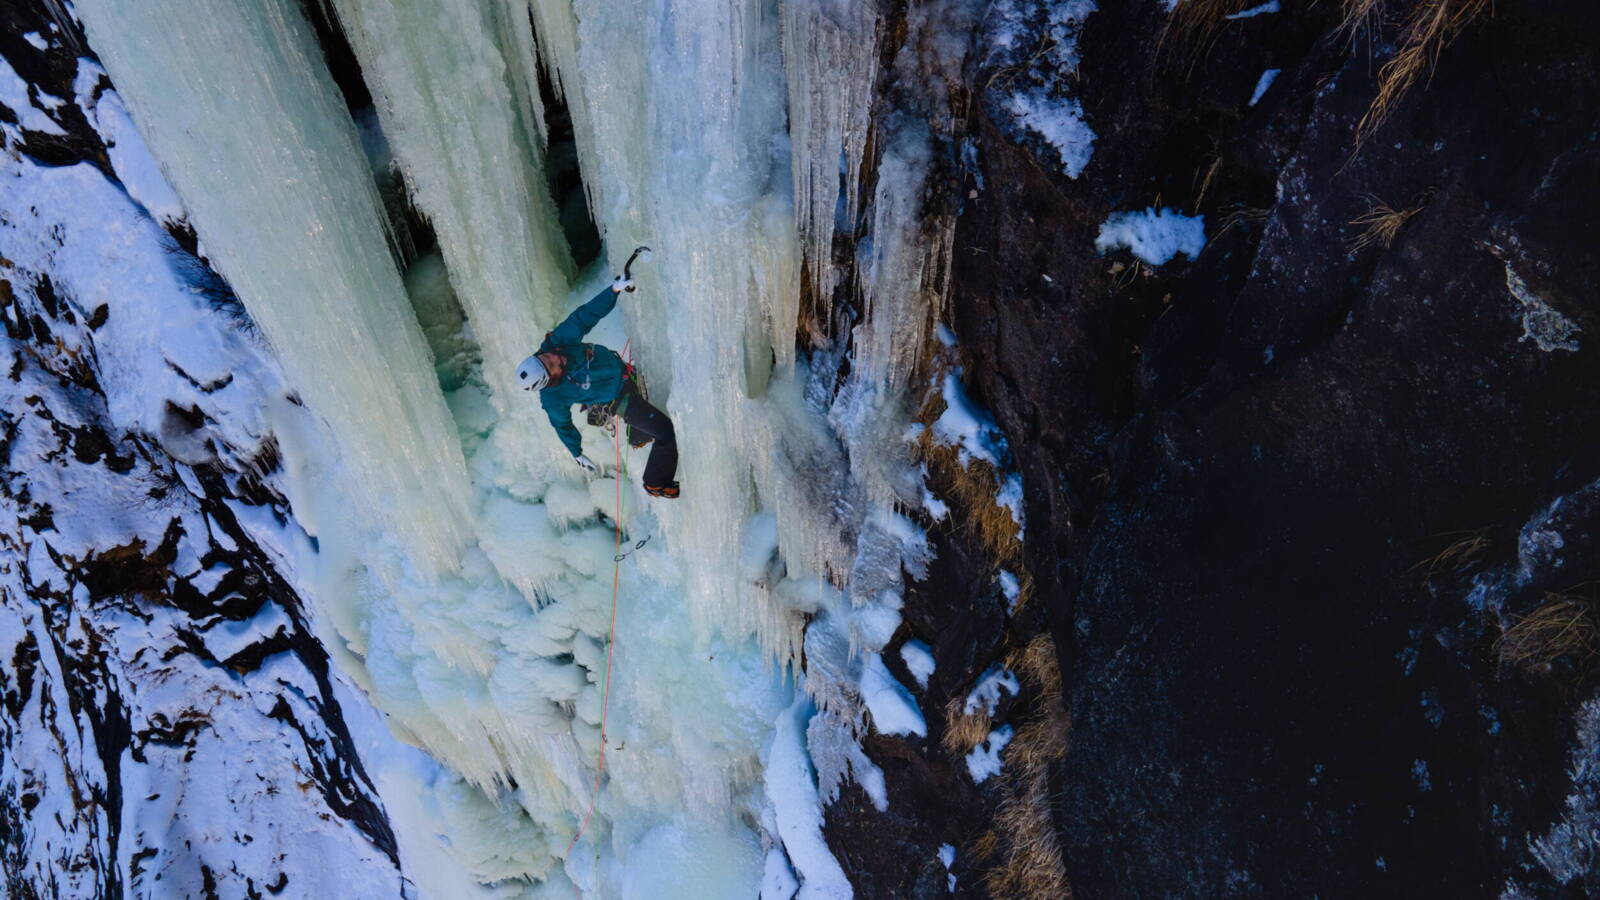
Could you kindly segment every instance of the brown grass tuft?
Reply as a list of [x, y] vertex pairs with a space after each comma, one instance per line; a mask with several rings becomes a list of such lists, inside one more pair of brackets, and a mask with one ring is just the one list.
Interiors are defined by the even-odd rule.
[[1590, 602], [1582, 597], [1551, 592], [1547, 594], [1544, 603], [1505, 631], [1496, 642], [1496, 653], [1502, 664], [1516, 667], [1528, 671], [1539, 671], [1564, 656], [1575, 656], [1581, 664], [1595, 657], [1598, 630]]
[[1453, 541], [1440, 552], [1421, 561], [1412, 567], [1412, 572], [1420, 569], [1430, 576], [1441, 573], [1458, 573], [1466, 570], [1479, 560], [1491, 544], [1490, 535], [1491, 528], [1486, 527], [1468, 532], [1449, 532], [1444, 534], [1458, 534], [1462, 536]]
[[1169, 13], [1159, 41], [1164, 45], [1171, 36], [1182, 36], [1193, 48], [1193, 53], [1196, 58], [1201, 55], [1228, 21], [1226, 17], [1259, 4], [1260, 0], [1184, 0]]
[[[1422, 75], [1435, 64], [1442, 49], [1468, 24], [1489, 7], [1489, 0], [1420, 0], [1412, 11], [1403, 28], [1399, 52], [1379, 69], [1378, 92], [1357, 127], [1356, 142], [1358, 147], [1391, 115], [1400, 100]], [[1375, 0], [1347, 0], [1345, 28], [1359, 27], [1366, 23], [1378, 4]]]
[[987, 830], [975, 839], [968, 848], [970, 857], [976, 862], [983, 862], [992, 857], [999, 847], [999, 838], [994, 830]]
[[1059, 699], [1061, 695], [1061, 680], [1056, 650], [1053, 640], [1048, 634], [1040, 634], [1022, 649], [1013, 651], [1006, 657], [1005, 666], [1014, 671], [1019, 672], [1027, 679], [1039, 687], [1044, 697]]
[[1199, 188], [1192, 206], [1196, 211], [1202, 207], [1207, 194], [1222, 164], [1222, 158], [1220, 154], [1216, 154], [1209, 165], [1205, 169], [1203, 175], [1196, 175], [1199, 182]]
[[961, 465], [959, 448], [938, 443], [932, 439], [931, 429], [924, 429], [918, 441], [919, 456], [948, 488], [948, 499], [953, 499], [965, 515], [965, 526], [997, 568], [1017, 566], [1023, 546], [1017, 536], [1018, 526], [1010, 510], [996, 502], [999, 484], [993, 467], [985, 461], [970, 458], [966, 466]]
[[1222, 219], [1217, 233], [1218, 237], [1232, 227], [1239, 226], [1257, 225], [1267, 221], [1271, 214], [1271, 208], [1249, 207], [1241, 205], [1234, 205]]
[[1375, 197], [1368, 195], [1370, 207], [1366, 213], [1352, 220], [1349, 224], [1361, 227], [1362, 231], [1351, 243], [1351, 250], [1360, 250], [1370, 246], [1377, 246], [1387, 249], [1407, 222], [1424, 208], [1421, 204], [1407, 209], [1397, 210], [1380, 201]]
[[953, 756], [963, 756], [969, 753], [988, 737], [992, 723], [989, 713], [982, 708], [972, 713], [965, 712], [966, 693], [960, 693], [950, 699], [946, 705], [946, 726], [942, 738], [942, 745]]
[[1042, 634], [1008, 657], [1007, 664], [1039, 691], [1038, 715], [1023, 725], [1003, 752], [1007, 778], [996, 820], [1003, 858], [1000, 864], [985, 873], [985, 884], [991, 897], [1048, 900], [1072, 897], [1064, 860], [1051, 814], [1049, 767], [1066, 754], [1069, 723], [1061, 692], [1061, 681], [1054, 643], [1049, 634]]
[[[1019, 568], [1023, 545], [1017, 536], [1018, 528], [1010, 510], [997, 502], [999, 483], [993, 466], [981, 460], [969, 458], [966, 464], [962, 464], [960, 448], [940, 443], [933, 438], [932, 424], [944, 412], [945, 406], [941, 392], [929, 390], [917, 419], [924, 426], [916, 442], [916, 454], [948, 489], [948, 499], [954, 501], [953, 521], [959, 517], [968, 532], [985, 551], [995, 568]], [[930, 361], [927, 375], [932, 383], [938, 383], [941, 375], [957, 362], [937, 348], [930, 347], [924, 351], [922, 358]]]
[[1382, 0], [1344, 0], [1344, 14], [1339, 29], [1347, 34], [1353, 41], [1364, 32], [1372, 30], [1374, 20], [1381, 14]]

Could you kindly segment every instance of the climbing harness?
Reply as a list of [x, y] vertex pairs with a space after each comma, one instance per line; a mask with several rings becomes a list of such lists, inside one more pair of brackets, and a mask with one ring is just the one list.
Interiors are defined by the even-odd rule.
[[[620, 355], [623, 367], [623, 384], [617, 397], [608, 403], [583, 406], [587, 423], [614, 437], [625, 423], [625, 415], [632, 399], [636, 397], [643, 402], [648, 402], [648, 388], [631, 362], [630, 356], [631, 338], [624, 346], [624, 352]], [[639, 448], [649, 444], [652, 438], [627, 425], [627, 439], [630, 447]]]

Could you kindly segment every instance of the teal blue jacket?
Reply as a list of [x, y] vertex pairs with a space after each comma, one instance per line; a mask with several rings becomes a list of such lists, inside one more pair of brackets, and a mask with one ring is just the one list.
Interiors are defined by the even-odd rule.
[[572, 421], [571, 408], [574, 404], [603, 405], [617, 399], [624, 385], [625, 365], [618, 354], [602, 345], [581, 342], [582, 338], [614, 308], [618, 295], [608, 287], [574, 311], [546, 336], [536, 353], [557, 352], [566, 358], [566, 375], [558, 382], [547, 386], [539, 392], [540, 402], [562, 442], [575, 457], [582, 454], [581, 436]]

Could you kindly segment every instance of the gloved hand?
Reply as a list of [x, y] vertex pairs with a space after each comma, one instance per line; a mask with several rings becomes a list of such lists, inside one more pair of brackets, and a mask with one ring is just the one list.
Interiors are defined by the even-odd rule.
[[585, 455], [581, 455], [574, 457], [574, 461], [583, 469], [591, 473], [599, 473], [599, 467]]
[[611, 289], [616, 293], [620, 293], [624, 291], [631, 292], [635, 291], [636, 287], [634, 282], [630, 279], [623, 276], [617, 276], [611, 284]]

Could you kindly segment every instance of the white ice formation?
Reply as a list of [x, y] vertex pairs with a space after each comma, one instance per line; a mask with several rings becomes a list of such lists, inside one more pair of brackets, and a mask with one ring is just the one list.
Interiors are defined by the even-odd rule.
[[[897, 510], [922, 508], [923, 480], [902, 438], [921, 389], [910, 376], [931, 333], [948, 279], [953, 211], [927, 205], [951, 101], [940, 93], [962, 67], [980, 12], [960, 3], [918, 7], [908, 21], [890, 117], [875, 108], [881, 25], [863, 4], [577, 0], [333, 0], [324, 6], [347, 36], [376, 111], [348, 111], [303, 4], [291, 1], [79, 0], [74, 9], [177, 199], [150, 176], [130, 185], [163, 220], [182, 212], [263, 333], [288, 387], [265, 392], [260, 426], [278, 439], [291, 523], [245, 523], [280, 552], [339, 671], [364, 692], [394, 733], [446, 767], [384, 766], [377, 780], [404, 851], [445, 832], [453, 863], [498, 897], [650, 897], [849, 896], [849, 886], [820, 836], [820, 809], [848, 776], [882, 809], [893, 801], [857, 743], [864, 729], [925, 735], [921, 711], [881, 658], [899, 624], [904, 579], [924, 576], [931, 552], [921, 529]], [[592, 338], [629, 353], [678, 429], [683, 499], [648, 503], [635, 484], [645, 456], [584, 427], [589, 455], [607, 465], [606, 477], [587, 482], [509, 375], [516, 361], [641, 242], [656, 250], [631, 293]], [[587, 198], [610, 261], [577, 272], [546, 179], [551, 100], [569, 112]], [[396, 166], [416, 210], [438, 236], [438, 254], [413, 255], [374, 181], [373, 160]], [[859, 320], [826, 313], [845, 289], [861, 298]], [[847, 264], [833, 247], [866, 234]], [[1092, 4], [1056, 25], [1072, 31]], [[802, 315], [802, 282], [818, 309]]]

